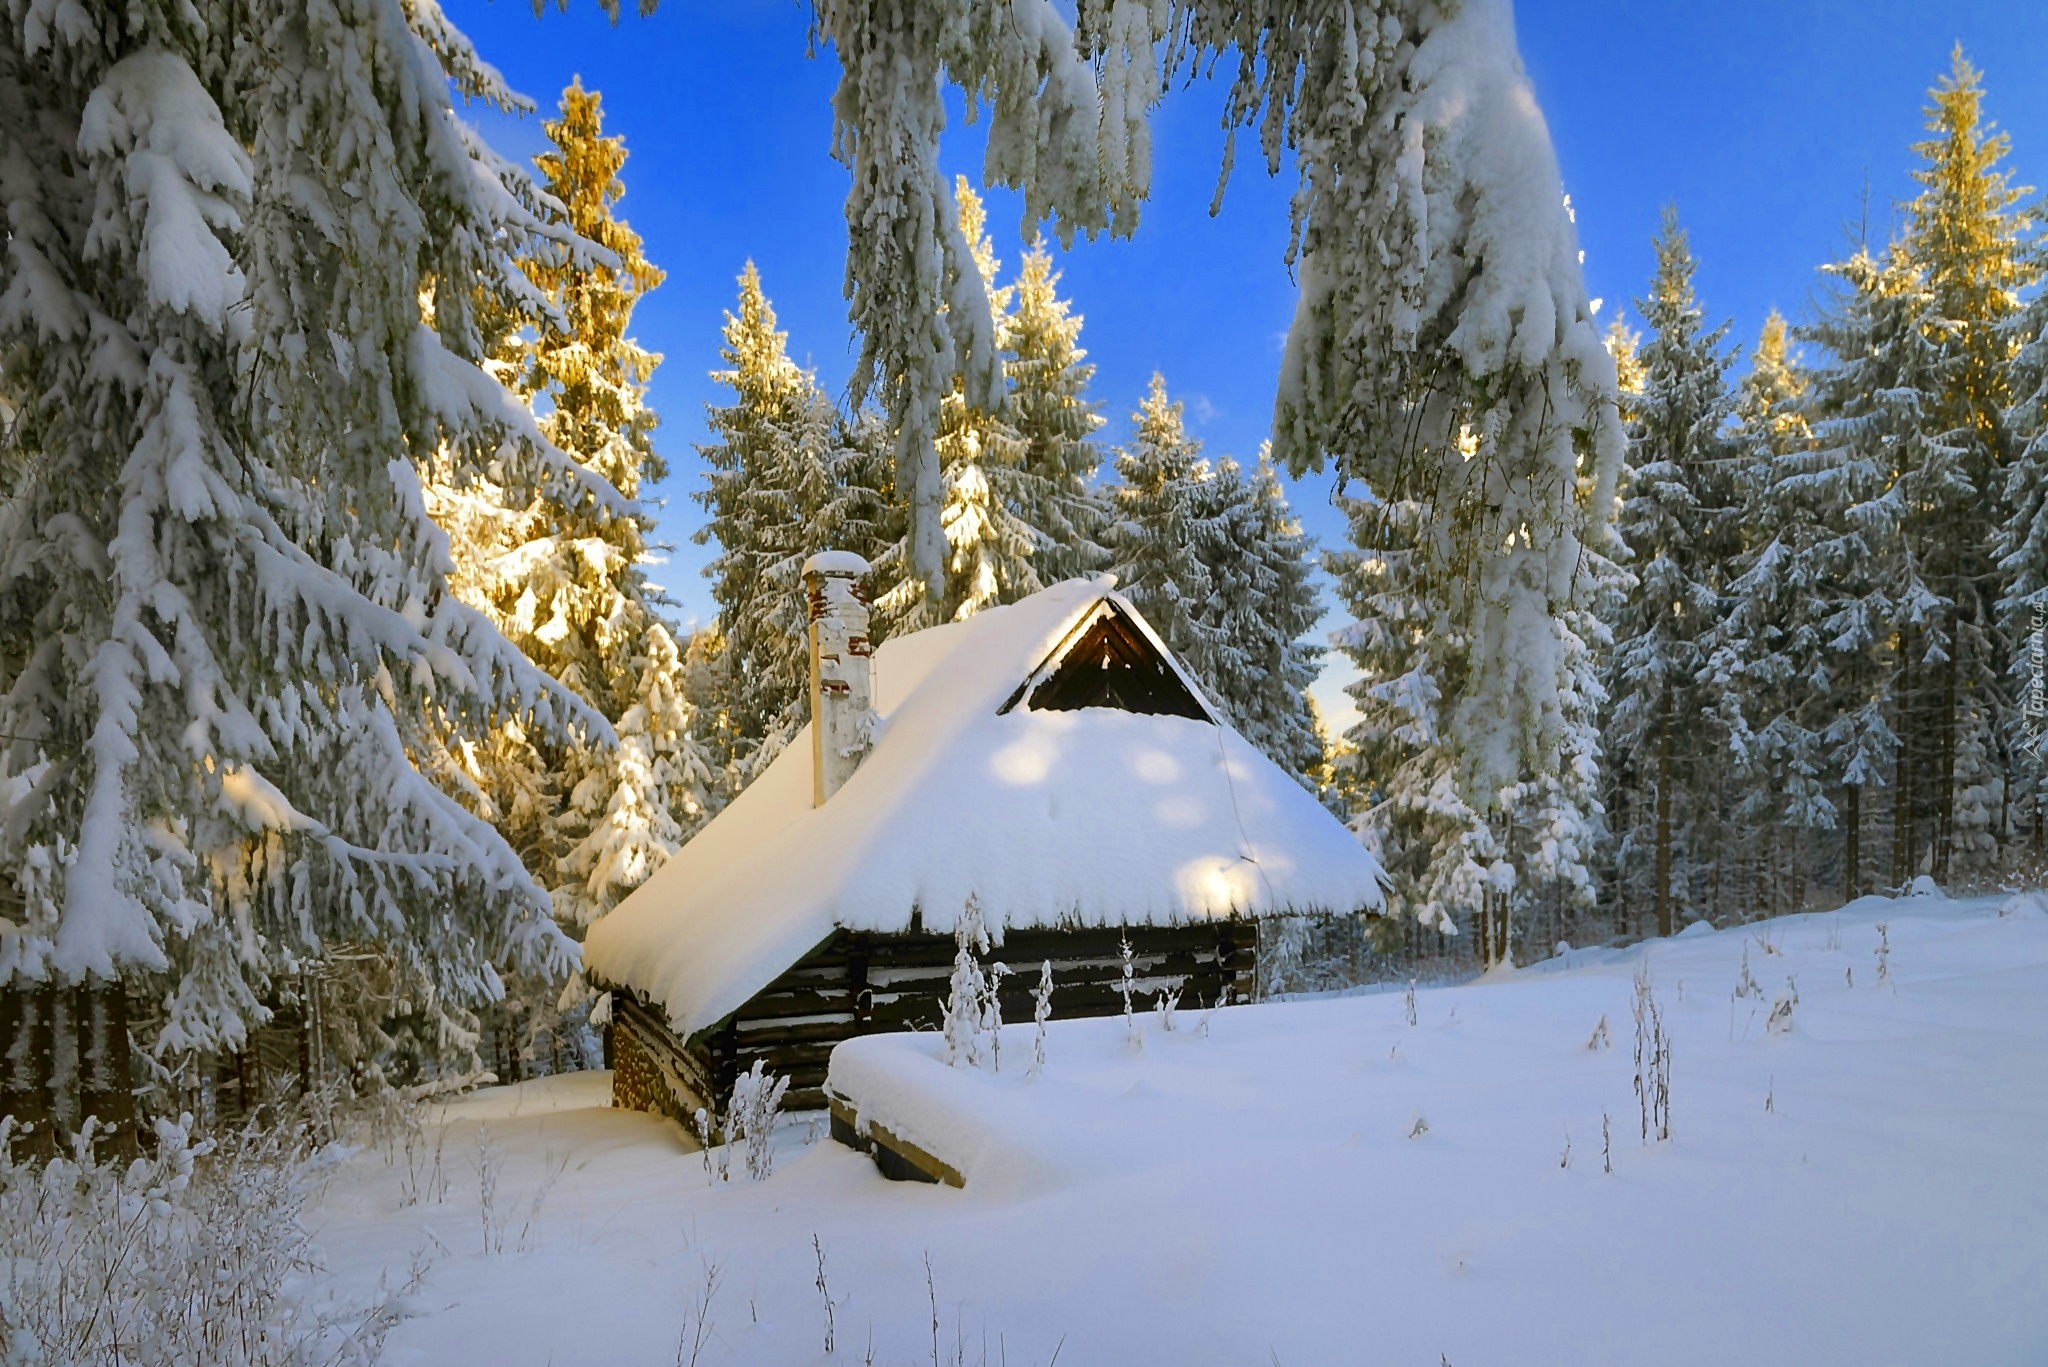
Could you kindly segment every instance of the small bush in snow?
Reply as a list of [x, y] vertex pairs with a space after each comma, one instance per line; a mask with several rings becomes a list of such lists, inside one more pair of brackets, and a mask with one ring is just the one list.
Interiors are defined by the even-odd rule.
[[503, 1222], [497, 1208], [496, 1198], [498, 1178], [503, 1158], [502, 1147], [491, 1140], [485, 1127], [479, 1125], [477, 1133], [477, 1170], [479, 1186], [479, 1207], [482, 1230], [482, 1250], [486, 1255], [502, 1251], [503, 1237]]
[[762, 1060], [756, 1059], [749, 1071], [736, 1079], [726, 1117], [725, 1128], [728, 1154], [736, 1148], [743, 1153], [747, 1172], [753, 1180], [763, 1180], [772, 1174], [773, 1152], [770, 1143], [781, 1105], [789, 1084], [788, 1079], [765, 1073]]
[[1166, 1032], [1175, 1031], [1174, 1015], [1181, 989], [1177, 986], [1169, 990], [1162, 987], [1155, 992], [1155, 1008], [1162, 1030]]
[[1774, 999], [1766, 1024], [1768, 1033], [1783, 1034], [1789, 1032], [1792, 1027], [1794, 1010], [1799, 1000], [1795, 980], [1788, 975], [1785, 987]]
[[820, 1236], [814, 1231], [813, 1243], [816, 1260], [816, 1275], [815, 1284], [824, 1306], [825, 1324], [823, 1350], [828, 1357], [835, 1351], [835, 1308], [828, 1287], [825, 1256]]
[[699, 1107], [693, 1115], [694, 1129], [700, 1144], [700, 1154], [709, 1184], [721, 1179], [720, 1165], [714, 1165], [714, 1151], [717, 1146], [713, 1118], [707, 1108]]
[[1050, 1006], [1053, 989], [1050, 960], [1045, 960], [1042, 965], [1040, 982], [1034, 993], [1034, 1023], [1035, 1027], [1033, 1059], [1031, 1070], [1034, 1074], [1042, 1072], [1045, 1064], [1047, 1027], [1050, 1017]]
[[435, 1125], [432, 1143], [428, 1143], [424, 1107], [393, 1098], [393, 1123], [398, 1135], [405, 1162], [405, 1172], [401, 1179], [401, 1205], [407, 1207], [424, 1203], [438, 1203], [445, 1199], [448, 1188], [444, 1159], [447, 1130], [446, 1125]]
[[697, 1367], [704, 1348], [713, 1332], [713, 1323], [710, 1312], [722, 1279], [722, 1265], [707, 1259], [703, 1266], [703, 1275], [692, 1304], [685, 1312], [678, 1334], [674, 1357], [675, 1367]]
[[1642, 1142], [1649, 1143], [1653, 1134], [1659, 1143], [1670, 1138], [1670, 1043], [1646, 964], [1639, 963], [1634, 977], [1632, 1007], [1635, 1025], [1634, 1086], [1639, 1102]]
[[189, 1116], [156, 1122], [154, 1153], [128, 1162], [94, 1155], [89, 1124], [68, 1154], [43, 1162], [17, 1162], [11, 1156], [14, 1121], [0, 1118], [0, 1357], [10, 1363], [75, 1363], [127, 1367], [253, 1367], [271, 1364], [371, 1364], [424, 1270], [416, 1265], [408, 1286], [357, 1305], [318, 1295], [321, 1269], [301, 1215], [337, 1154], [302, 1116], [285, 1116], [266, 1129], [195, 1141]]
[[789, 1080], [766, 1072], [760, 1059], [736, 1079], [721, 1126], [704, 1107], [696, 1110], [693, 1119], [708, 1182], [730, 1181], [732, 1160], [738, 1155], [750, 1177], [758, 1181], [771, 1176], [773, 1165], [772, 1137]]
[[1596, 1052], [1609, 1048], [1611, 1041], [1607, 1014], [1602, 1014], [1586, 1045], [1586, 1050]]
[[1751, 971], [1748, 953], [1748, 944], [1744, 943], [1738, 983], [1733, 993], [1736, 999], [1751, 998], [1762, 998], [1761, 990]]
[[2048, 892], [2035, 890], [2015, 893], [2000, 904], [1997, 915], [2002, 919], [2037, 917], [2048, 911]]

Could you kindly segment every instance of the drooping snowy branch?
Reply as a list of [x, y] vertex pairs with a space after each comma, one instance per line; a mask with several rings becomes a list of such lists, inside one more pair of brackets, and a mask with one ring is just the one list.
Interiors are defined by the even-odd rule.
[[1532, 771], [1556, 769], [1574, 731], [1585, 658], [1565, 617], [1591, 598], [1600, 560], [1614, 550], [1605, 525], [1622, 454], [1611, 361], [1596, 335], [1555, 155], [1518, 53], [1507, 0], [1295, 0], [1246, 6], [1207, 0], [1099, 0], [1081, 5], [1072, 32], [1041, 1], [908, 0], [872, 5], [820, 2], [817, 16], [845, 71], [836, 104], [838, 154], [853, 170], [847, 286], [863, 347], [854, 390], [880, 388], [899, 431], [898, 468], [911, 487], [917, 573], [935, 583], [943, 547], [931, 439], [948, 379], [964, 374], [971, 402], [991, 377], [976, 310], [962, 306], [977, 284], [951, 227], [936, 157], [945, 80], [992, 111], [986, 177], [1024, 190], [1027, 226], [1049, 218], [1060, 233], [1130, 230], [1150, 177], [1146, 121], [1165, 74], [1236, 58], [1225, 126], [1252, 130], [1271, 173], [1293, 152], [1299, 174], [1289, 258], [1302, 283], [1275, 411], [1274, 458], [1297, 472], [1333, 466], [1341, 482], [1363, 481], [1377, 507], [1408, 510], [1401, 525], [1368, 519], [1361, 533], [1417, 560], [1416, 582], [1429, 584], [1428, 628], [1461, 659], [1423, 661], [1443, 697], [1438, 739], [1474, 812], [1491, 812]]
[[[1001, 363], [986, 293], [938, 162], [946, 82], [964, 92], [972, 116], [986, 103], [989, 121], [984, 179], [1023, 193], [1026, 235], [1046, 221], [1063, 243], [1079, 233], [1129, 232], [1150, 177], [1144, 119], [1156, 90], [1151, 42], [1163, 32], [1164, 10], [1121, 0], [1108, 8], [1084, 4], [1082, 32], [1071, 30], [1049, 0], [817, 0], [815, 21], [840, 58], [843, 76], [834, 100], [834, 153], [853, 173], [846, 209], [849, 239], [845, 289], [861, 348], [851, 388], [856, 400], [878, 392], [897, 433], [898, 478], [912, 508], [912, 567], [937, 603], [946, 555], [935, 441], [941, 402], [957, 378], [970, 408], [999, 407]], [[1092, 53], [1113, 77], [1120, 98], [1106, 105], [1100, 96]], [[1139, 73], [1132, 75], [1131, 51], [1144, 42]]]

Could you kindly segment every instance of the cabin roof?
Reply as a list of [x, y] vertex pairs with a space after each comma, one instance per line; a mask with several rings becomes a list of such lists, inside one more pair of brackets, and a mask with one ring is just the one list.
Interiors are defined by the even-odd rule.
[[[738, 1008], [838, 928], [902, 933], [916, 912], [925, 931], [948, 934], [971, 894], [991, 931], [1066, 925], [1177, 924], [1231, 916], [1353, 911], [1381, 905], [1378, 862], [1306, 789], [1227, 726], [1134, 608], [1100, 581], [1071, 580], [964, 621], [889, 640], [872, 657], [876, 730], [873, 750], [831, 800], [813, 808], [809, 735], [801, 733], [729, 807], [588, 933], [584, 958], [594, 977], [659, 1003], [686, 1038]], [[1098, 676], [1129, 666], [1106, 685], [1076, 668], [1085, 658]]]

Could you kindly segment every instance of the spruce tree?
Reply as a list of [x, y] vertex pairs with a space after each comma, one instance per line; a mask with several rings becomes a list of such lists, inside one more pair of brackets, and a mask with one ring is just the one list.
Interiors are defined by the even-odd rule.
[[1636, 583], [1615, 624], [1611, 692], [1611, 741], [1626, 757], [1637, 787], [1626, 803], [1631, 825], [1618, 833], [1624, 902], [1650, 908], [1660, 935], [1674, 932], [1678, 911], [1690, 905], [1688, 828], [1712, 801], [1704, 770], [1732, 741], [1708, 670], [1712, 628], [1720, 616], [1718, 532], [1729, 520], [1718, 489], [1734, 458], [1723, 428], [1731, 410], [1722, 340], [1726, 327], [1707, 330], [1691, 284], [1695, 263], [1674, 212], [1668, 210], [1656, 244], [1658, 266], [1649, 296], [1638, 305], [1653, 336], [1641, 350], [1642, 391], [1631, 399], [1629, 464], [1617, 526], [1632, 555]]
[[1313, 789], [1326, 760], [1323, 736], [1307, 691], [1319, 671], [1322, 649], [1309, 636], [1321, 614], [1320, 596], [1312, 578], [1318, 551], [1289, 508], [1277, 474], [1265, 450], [1249, 475], [1229, 458], [1212, 465], [1186, 430], [1182, 403], [1169, 399], [1163, 378], [1156, 374], [1134, 418], [1131, 438], [1116, 451], [1115, 466], [1121, 481], [1110, 493], [1110, 552], [1118, 589], [1138, 608], [1231, 724], [1261, 751]]
[[901, 534], [887, 490], [886, 438], [872, 418], [846, 422], [811, 373], [796, 365], [751, 261], [740, 275], [738, 310], [726, 316], [721, 355], [727, 366], [712, 377], [732, 391], [732, 402], [706, 408], [715, 441], [698, 447], [709, 469], [706, 487], [694, 495], [710, 516], [694, 538], [701, 544], [716, 540], [720, 553], [706, 569], [718, 609], [725, 696], [706, 702], [722, 711], [732, 736], [738, 786], [776, 753], [808, 718], [808, 621], [801, 580], [801, 565], [814, 552], [845, 549], [876, 560]]
[[1373, 798], [1353, 815], [1353, 827], [1379, 858], [1389, 877], [1389, 910], [1446, 934], [1456, 933], [1459, 919], [1489, 907], [1492, 896], [1512, 889], [1512, 871], [1490, 822], [1461, 793], [1455, 753], [1441, 743], [1445, 698], [1460, 686], [1465, 636], [1433, 613], [1415, 544], [1427, 514], [1412, 499], [1385, 504], [1368, 493], [1337, 500], [1348, 518], [1354, 548], [1326, 552], [1325, 565], [1352, 620], [1332, 633], [1333, 643], [1350, 657], [1361, 677], [1347, 688], [1360, 719], [1345, 735], [1355, 770]]
[[[656, 870], [705, 816], [710, 773], [693, 740], [689, 705], [681, 690], [682, 649], [657, 613], [656, 592], [645, 577], [652, 517], [638, 506], [630, 516], [598, 517], [552, 497], [549, 490], [500, 486], [484, 472], [429, 485], [429, 507], [451, 532], [457, 592], [487, 613], [528, 657], [606, 716], [618, 736], [616, 746], [550, 745], [512, 726], [473, 753], [472, 773], [490, 814], [553, 896], [556, 915], [569, 927], [586, 927]], [[660, 360], [626, 336], [636, 301], [663, 278], [642, 254], [640, 239], [615, 213], [626, 154], [623, 138], [603, 134], [601, 99], [577, 82], [562, 93], [560, 116], [542, 125], [554, 148], [535, 159], [543, 186], [557, 200], [565, 227], [612, 254], [617, 264], [598, 265], [555, 250], [529, 251], [520, 262], [537, 295], [529, 327], [502, 348], [512, 388], [540, 411], [539, 426], [553, 443], [633, 500], [667, 471], [651, 440], [657, 417], [644, 403], [645, 386]]]
[[[958, 374], [938, 408], [935, 443], [940, 484], [939, 519], [944, 545], [939, 594], [935, 601], [918, 569], [912, 529], [883, 558], [881, 578], [887, 586], [876, 600], [880, 618], [890, 631], [912, 630], [939, 622], [962, 620], [988, 607], [1014, 602], [1044, 586], [1033, 561], [1048, 540], [1017, 513], [1019, 508], [1035, 502], [1025, 491], [1023, 469], [1028, 444], [1009, 421], [1001, 387], [977, 399], [966, 375]], [[984, 290], [992, 333], [1000, 329], [1012, 292], [993, 285], [999, 265], [987, 234], [984, 205], [963, 176], [955, 186], [959, 230]], [[954, 307], [980, 307], [976, 297], [963, 292]]]
[[[1862, 251], [1826, 269], [1843, 287], [1806, 336], [1826, 349], [1828, 359], [1812, 371], [1812, 391], [1803, 407], [1816, 439], [1810, 459], [1791, 472], [1819, 503], [1815, 516], [1834, 533], [1820, 537], [1812, 552], [1828, 606], [1821, 630], [1836, 661], [1831, 672], [1842, 694], [1826, 731], [1831, 768], [1843, 785], [1847, 884], [1861, 887], [1866, 864], [1895, 887], [1922, 870], [1935, 796], [1928, 782], [1930, 707], [1940, 694], [1929, 687], [1945, 649], [1949, 605], [1931, 576], [1925, 536], [1941, 505], [1957, 491], [1963, 452], [1938, 429], [1932, 398], [1943, 368], [1939, 347], [1928, 324], [1933, 302], [1922, 274], [1896, 245], [1879, 258]], [[1860, 837], [1865, 823], [1880, 816], [1870, 800], [1880, 789], [1887, 793], [1892, 839], [1888, 870], [1864, 855]]]
[[1033, 566], [1042, 582], [1051, 583], [1104, 569], [1110, 556], [1102, 544], [1107, 510], [1091, 488], [1102, 454], [1088, 438], [1104, 424], [1097, 407], [1086, 395], [1095, 369], [1077, 343], [1083, 320], [1057, 292], [1059, 276], [1044, 245], [1035, 243], [1026, 250], [1019, 275], [1011, 290], [1012, 309], [999, 321], [1011, 423], [1025, 444], [1019, 474], [1016, 514], [1044, 537]]
[[1307, 691], [1319, 672], [1323, 651], [1310, 637], [1323, 608], [1312, 574], [1318, 560], [1317, 548], [1292, 513], [1268, 452], [1263, 450], [1249, 475], [1226, 457], [1200, 487], [1201, 525], [1195, 544], [1209, 592], [1195, 610], [1201, 633], [1199, 679], [1236, 729], [1277, 764], [1312, 788], [1324, 758], [1324, 740]]
[[[510, 308], [527, 287], [508, 254], [539, 237], [584, 250], [542, 219], [531, 179], [490, 155], [452, 110], [450, 88], [505, 106], [514, 99], [438, 15], [389, 0], [348, 9], [285, 7], [204, 23], [190, 6], [137, 2], [46, 24], [42, 9], [13, 9], [0, 44], [0, 172], [10, 241], [0, 264], [0, 351], [13, 421], [0, 517], [0, 768], [28, 781], [0, 867], [17, 900], [0, 959], [12, 1017], [80, 986], [96, 1042], [70, 1091], [70, 1115], [120, 1120], [133, 1099], [126, 1050], [131, 1030], [161, 1059], [240, 1049], [307, 971], [344, 945], [373, 954], [446, 1052], [463, 1052], [472, 1011], [500, 994], [495, 965], [559, 973], [575, 954], [511, 846], [421, 774], [510, 718], [551, 736], [574, 724], [605, 740], [607, 722], [528, 662], [482, 616], [446, 592], [447, 546], [423, 510], [418, 471], [443, 450], [482, 466], [485, 454], [564, 486], [563, 501], [630, 517], [631, 503], [545, 439], [526, 410], [484, 371], [483, 313]], [[26, 1084], [50, 1097], [67, 1090], [44, 1068]]]
[[1210, 638], [1204, 622], [1205, 607], [1214, 592], [1208, 568], [1199, 548], [1209, 508], [1206, 488], [1212, 473], [1201, 453], [1201, 443], [1186, 432], [1182, 403], [1169, 399], [1163, 376], [1156, 372], [1132, 421], [1131, 437], [1115, 451], [1114, 465], [1121, 482], [1112, 492], [1110, 542], [1118, 590], [1131, 600], [1183, 664], [1201, 678], [1209, 669]]
[[705, 570], [720, 611], [715, 629], [699, 632], [692, 649], [705, 651], [693, 670], [693, 695], [707, 711], [709, 744], [720, 779], [712, 799], [714, 810], [732, 799], [776, 757], [809, 716], [807, 618], [800, 569], [809, 556], [828, 549], [849, 550], [877, 563], [903, 538], [903, 510], [892, 489], [892, 437], [874, 414], [841, 415], [811, 373], [792, 361], [755, 267], [749, 262], [741, 275], [738, 311], [727, 315], [721, 354], [727, 365], [712, 376], [732, 390], [732, 403], [706, 406], [715, 441], [698, 447], [708, 467], [706, 487], [692, 496], [710, 513], [694, 540], [718, 543], [719, 553]]
[[1805, 875], [1814, 857], [1813, 833], [1835, 829], [1841, 817], [1832, 796], [1839, 781], [1828, 761], [1828, 730], [1842, 702], [1836, 680], [1841, 652], [1827, 628], [1842, 580], [1829, 548], [1838, 535], [1844, 510], [1834, 472], [1816, 458], [1814, 438], [1804, 411], [1809, 386], [1792, 353], [1788, 324], [1774, 309], [1764, 324], [1736, 403], [1736, 439], [1743, 464], [1738, 492], [1742, 524], [1751, 539], [1729, 572], [1729, 608], [1715, 633], [1716, 646], [1738, 660], [1740, 706], [1750, 740], [1741, 759], [1742, 798], [1733, 814], [1751, 836], [1756, 908], [1767, 914], [1802, 900]]
[[2012, 650], [1996, 609], [2006, 590], [1994, 548], [2015, 445], [2005, 421], [2015, 340], [2009, 323], [2020, 307], [2019, 293], [2039, 278], [2039, 265], [2027, 248], [2033, 217], [2002, 166], [2010, 141], [1983, 118], [1981, 77], [1957, 47], [1951, 73], [1930, 92], [1926, 139], [1912, 148], [1924, 163], [1913, 172], [1923, 191], [1910, 203], [1903, 243], [1907, 258], [1924, 276], [1931, 309], [1924, 325], [1938, 345], [1939, 373], [1929, 389], [1933, 419], [1946, 445], [1961, 451], [1920, 515], [1926, 569], [1946, 607], [1927, 626], [1929, 645], [1943, 654], [1924, 684], [1925, 705], [1916, 710], [1924, 733], [1908, 738], [1909, 749], [1923, 767], [1913, 786], [1927, 797], [1927, 859], [1936, 880], [1947, 880], [1952, 858], [1980, 871], [1994, 862], [2004, 823], [2004, 747], [2010, 732], [2006, 674]]
[[2010, 329], [2019, 345], [2014, 357], [2012, 390], [2015, 400], [2006, 417], [2015, 450], [2006, 478], [2006, 517], [1997, 543], [1998, 565], [2007, 587], [2000, 608], [2012, 659], [2008, 677], [2013, 697], [2007, 741], [2011, 764], [2007, 795], [2015, 815], [2029, 826], [2037, 857], [2048, 838], [2048, 293], [2038, 295]]

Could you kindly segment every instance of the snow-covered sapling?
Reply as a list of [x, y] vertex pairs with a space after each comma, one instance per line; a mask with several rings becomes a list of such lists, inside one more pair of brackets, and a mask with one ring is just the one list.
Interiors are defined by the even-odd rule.
[[1603, 1169], [1605, 1173], [1611, 1175], [1612, 1171], [1611, 1154], [1611, 1135], [1610, 1118], [1608, 1114], [1603, 1111], [1602, 1122], [1603, 1156]]
[[1639, 1102], [1641, 1137], [1644, 1143], [1650, 1142], [1652, 1133], [1659, 1142], [1670, 1138], [1670, 1043], [1646, 964], [1638, 964], [1634, 977], [1632, 1007], [1635, 1025], [1634, 1086]]
[[1001, 981], [1011, 973], [1005, 963], [998, 961], [988, 966], [979, 1030], [988, 1037], [993, 1068], [1000, 1072], [1000, 1043], [1003, 1024], [1000, 997]]
[[1034, 1075], [1042, 1071], [1045, 1066], [1047, 1025], [1050, 1018], [1050, 1006], [1053, 989], [1050, 959], [1042, 963], [1040, 981], [1034, 993], [1034, 1047], [1031, 1071]]
[[1161, 988], [1155, 992], [1155, 1007], [1162, 1030], [1168, 1032], [1175, 1031], [1174, 1016], [1180, 993], [1179, 985], [1171, 989]]
[[1568, 1125], [1565, 1129], [1565, 1144], [1560, 1156], [1560, 1169], [1569, 1169], [1571, 1154], [1571, 1142]]
[[1430, 1130], [1425, 1116], [1418, 1115], [1415, 1120], [1407, 1136], [1412, 1140], [1420, 1138]]
[[981, 1028], [986, 982], [978, 956], [988, 951], [989, 941], [982, 922], [977, 895], [970, 894], [956, 923], [956, 956], [944, 1018], [945, 1055], [948, 1065], [957, 1066], [963, 1061], [971, 1067], [979, 1062], [979, 1033]]
[[1607, 1014], [1603, 1013], [1599, 1020], [1586, 1045], [1586, 1050], [1596, 1052], [1609, 1048], [1611, 1040]]
[[1799, 1001], [1795, 980], [1788, 975], [1785, 987], [1774, 999], [1766, 1024], [1768, 1032], [1774, 1035], [1788, 1033], [1792, 1029], [1794, 1009]]
[[1767, 1095], [1764, 1108], [1767, 1113], [1774, 1113], [1775, 1107], [1775, 1080], [1774, 1074], [1770, 1077], [1767, 1087]]
[[1879, 944], [1875, 952], [1878, 966], [1878, 978], [1880, 982], [1890, 982], [1889, 958], [1888, 923], [1878, 923], [1876, 927], [1879, 937]]
[[1135, 992], [1135, 980], [1133, 950], [1125, 934], [1120, 939], [1120, 951], [1121, 969], [1118, 988], [1123, 1004], [1122, 1010], [1126, 1026], [1127, 1043], [1137, 1044], [1139, 1038], [1131, 1003]]
[[1417, 981], [1412, 977], [1407, 984], [1404, 996], [1404, 1013], [1407, 1026], [1413, 1027], [1417, 1025], [1418, 1019], [1415, 991]]

